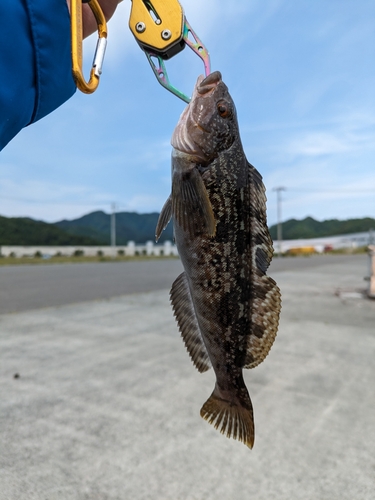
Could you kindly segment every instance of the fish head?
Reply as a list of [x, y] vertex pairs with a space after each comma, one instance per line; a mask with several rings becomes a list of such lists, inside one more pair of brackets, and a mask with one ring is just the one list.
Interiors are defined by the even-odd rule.
[[207, 164], [218, 156], [220, 152], [229, 149], [235, 140], [239, 139], [239, 135], [236, 111], [234, 103], [231, 97], [219, 71], [215, 71], [206, 77], [200, 76], [197, 81], [191, 101], [182, 114], [172, 136], [172, 145], [175, 149], [192, 157], [197, 161], [203, 164]]

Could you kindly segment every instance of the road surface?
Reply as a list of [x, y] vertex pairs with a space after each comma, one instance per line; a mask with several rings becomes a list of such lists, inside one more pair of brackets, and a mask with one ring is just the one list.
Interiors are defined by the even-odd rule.
[[[128, 294], [152, 291], [162, 289], [169, 289], [174, 280], [182, 271], [180, 260], [165, 260], [89, 263], [0, 266], [0, 313], [18, 312], [37, 308], [58, 306], [95, 300], [101, 300]], [[355, 256], [335, 256], [331, 255], [296, 258], [274, 258], [269, 271], [270, 276], [274, 272], [285, 270], [311, 269], [320, 266], [329, 266], [342, 262], [362, 262], [365, 270], [367, 256], [363, 255]]]

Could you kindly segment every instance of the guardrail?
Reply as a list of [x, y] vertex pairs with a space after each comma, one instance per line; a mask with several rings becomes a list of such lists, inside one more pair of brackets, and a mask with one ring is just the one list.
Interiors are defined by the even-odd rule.
[[131, 256], [143, 255], [148, 256], [178, 256], [177, 247], [168, 240], [162, 244], [154, 244], [151, 240], [142, 245], [136, 244], [130, 240], [127, 245], [107, 246], [49, 246], [45, 245], [25, 246], [0, 246], [0, 255], [6, 257], [28, 257], [41, 256], [46, 258], [54, 256], [70, 256], [74, 255], [97, 256], [114, 256], [118, 255]]

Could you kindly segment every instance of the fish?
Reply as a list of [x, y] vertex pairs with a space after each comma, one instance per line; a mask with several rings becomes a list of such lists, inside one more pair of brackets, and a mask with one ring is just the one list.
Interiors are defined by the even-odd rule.
[[250, 448], [254, 446], [254, 426], [253, 407], [243, 376], [243, 369], [253, 368], [260, 364], [268, 354], [277, 334], [281, 304], [281, 294], [276, 282], [266, 274], [273, 255], [272, 241], [267, 226], [265, 188], [260, 173], [247, 161], [241, 141], [235, 105], [218, 70], [205, 77], [199, 76], [190, 102], [183, 112], [172, 135], [172, 185], [171, 194], [163, 206], [155, 231], [157, 240], [172, 218], [174, 226], [174, 237], [184, 270], [173, 283], [170, 294], [173, 311], [184, 343], [194, 365], [202, 373], [213, 367], [216, 377], [214, 390], [202, 407], [200, 415], [222, 433], [242, 442]]

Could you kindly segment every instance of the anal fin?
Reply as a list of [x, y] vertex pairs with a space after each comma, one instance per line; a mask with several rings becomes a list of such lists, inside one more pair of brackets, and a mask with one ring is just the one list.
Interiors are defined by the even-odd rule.
[[170, 296], [174, 313], [185, 345], [192, 360], [199, 372], [206, 372], [211, 366], [211, 364], [202, 337], [196, 315], [185, 272], [183, 272], [174, 282], [171, 289]]

